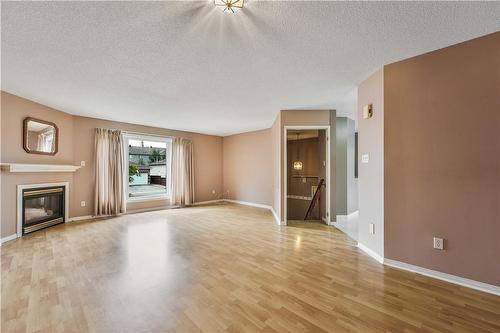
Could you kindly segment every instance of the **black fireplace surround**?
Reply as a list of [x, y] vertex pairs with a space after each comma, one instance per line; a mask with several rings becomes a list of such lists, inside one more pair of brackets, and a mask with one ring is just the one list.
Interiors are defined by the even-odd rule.
[[42, 229], [65, 222], [65, 186], [56, 186], [54, 187], [24, 189], [22, 195], [22, 233], [23, 235]]

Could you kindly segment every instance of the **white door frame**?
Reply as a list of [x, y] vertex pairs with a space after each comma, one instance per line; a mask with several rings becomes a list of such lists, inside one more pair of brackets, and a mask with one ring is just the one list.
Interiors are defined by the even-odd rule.
[[326, 210], [327, 224], [329, 224], [330, 218], [330, 197], [331, 193], [330, 178], [331, 169], [330, 171], [330, 125], [312, 125], [308, 126], [284, 126], [284, 148], [283, 157], [284, 163], [283, 168], [284, 170], [282, 179], [284, 184], [284, 191], [282, 196], [283, 200], [284, 214], [284, 224], [287, 225], [288, 224], [287, 219], [287, 170], [288, 164], [287, 157], [287, 134], [288, 130], [326, 130], [326, 178], [325, 182], [326, 190]]

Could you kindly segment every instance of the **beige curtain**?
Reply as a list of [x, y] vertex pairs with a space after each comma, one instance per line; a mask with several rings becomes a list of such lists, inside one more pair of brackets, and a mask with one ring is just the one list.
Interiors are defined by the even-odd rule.
[[97, 128], [95, 130], [95, 189], [94, 212], [95, 216], [104, 215], [115, 215], [126, 212], [126, 206], [124, 180], [125, 170], [125, 164], [121, 132], [118, 130], [113, 130]]
[[54, 139], [55, 133], [53, 128], [48, 128], [39, 133], [37, 139], [37, 149], [38, 151], [47, 152], [51, 152], [55, 151], [55, 141]]
[[193, 150], [193, 144], [191, 140], [180, 138], [174, 138], [172, 142], [171, 169], [171, 204], [173, 205], [184, 206], [194, 204], [194, 173]]

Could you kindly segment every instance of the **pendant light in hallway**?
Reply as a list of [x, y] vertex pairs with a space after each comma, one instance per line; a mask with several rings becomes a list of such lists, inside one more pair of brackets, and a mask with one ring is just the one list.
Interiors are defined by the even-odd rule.
[[296, 141], [297, 150], [296, 148], [297, 155], [296, 153], [297, 159], [297, 160], [293, 162], [293, 169], [296, 170], [302, 170], [303, 168], [303, 164], [300, 158], [300, 152], [299, 141], [299, 137], [300, 133], [297, 132], [296, 135]]

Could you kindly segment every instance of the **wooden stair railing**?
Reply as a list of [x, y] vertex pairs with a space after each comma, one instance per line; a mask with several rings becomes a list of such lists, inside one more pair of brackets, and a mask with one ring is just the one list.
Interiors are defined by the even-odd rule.
[[304, 221], [308, 219], [309, 216], [312, 212], [316, 205], [316, 203], [320, 202], [321, 194], [321, 190], [322, 186], [325, 186], [325, 180], [323, 179], [321, 179], [317, 187], [310, 204], [308, 209], [304, 218]]

